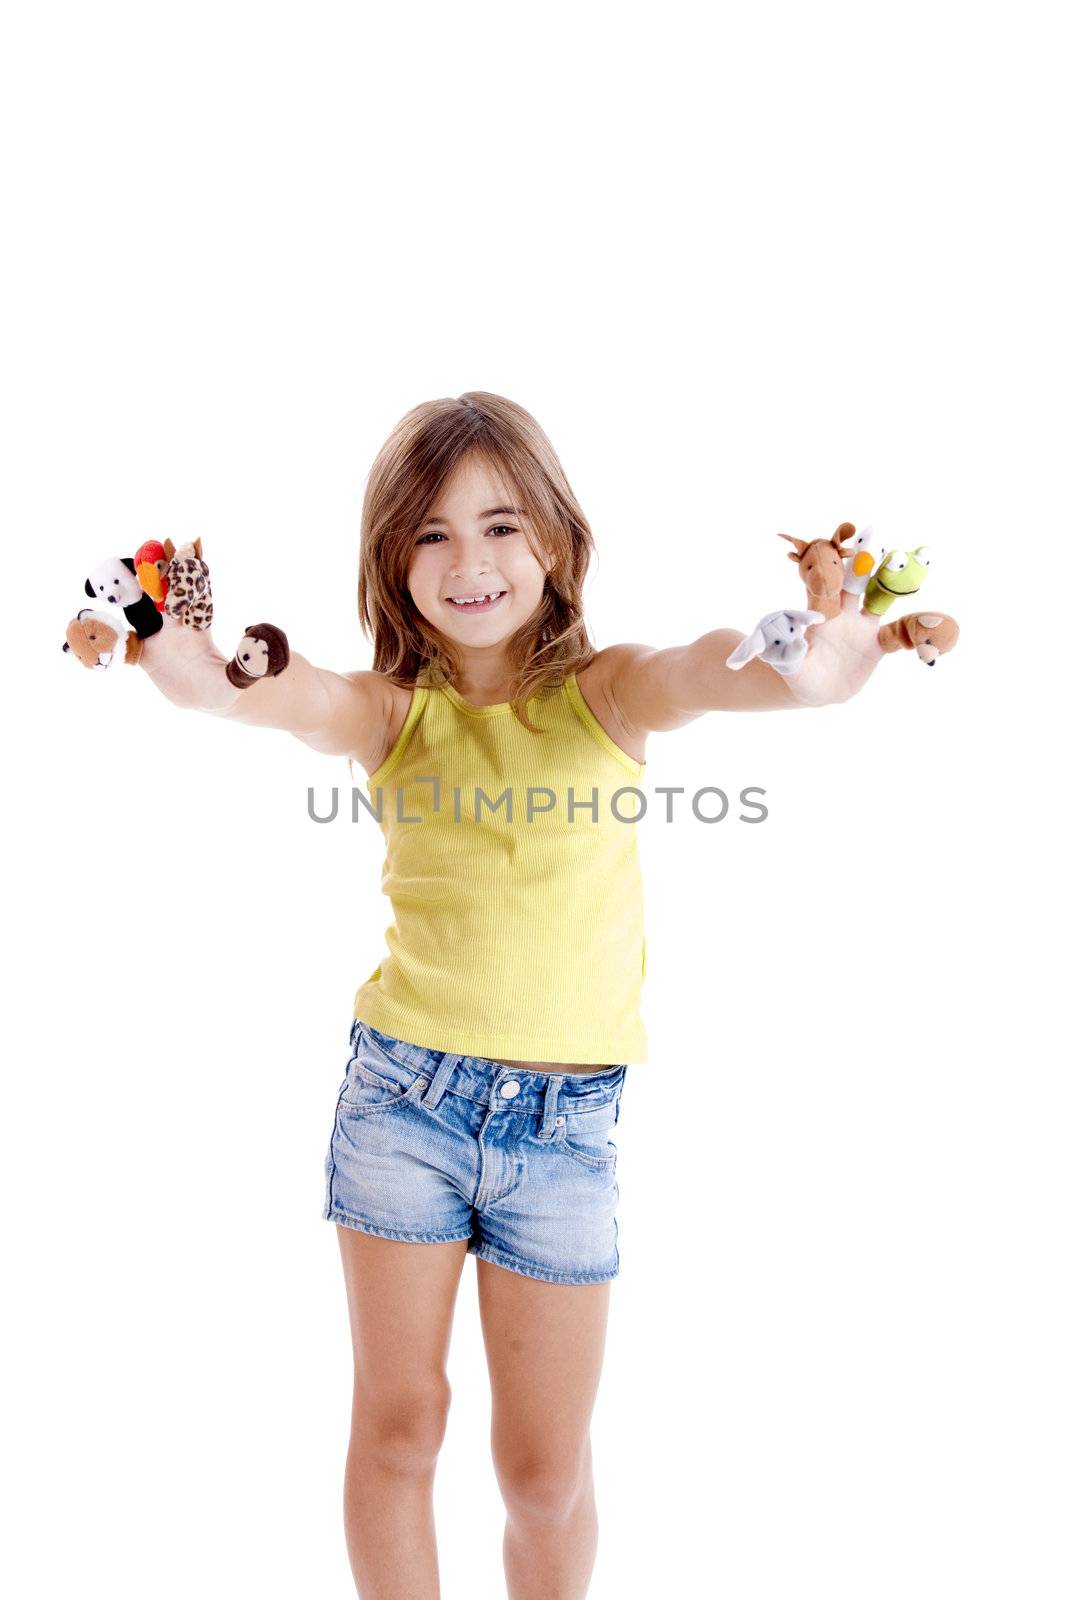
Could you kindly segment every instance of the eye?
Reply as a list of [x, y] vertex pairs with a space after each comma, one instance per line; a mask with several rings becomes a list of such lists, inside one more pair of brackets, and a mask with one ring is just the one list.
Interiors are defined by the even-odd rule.
[[499, 532], [506, 534], [510, 534], [518, 531], [518, 530], [508, 525], [496, 525], [496, 526], [487, 531], [494, 533]]
[[441, 538], [444, 536], [435, 532], [430, 532], [416, 540], [416, 544], [424, 544], [433, 539]]
[[915, 558], [923, 565], [929, 567], [931, 563], [931, 559], [930, 552], [928, 547], [918, 547], [913, 553]]
[[895, 550], [890, 552], [885, 563], [887, 570], [895, 572], [903, 571], [908, 564], [908, 557], [905, 552]]

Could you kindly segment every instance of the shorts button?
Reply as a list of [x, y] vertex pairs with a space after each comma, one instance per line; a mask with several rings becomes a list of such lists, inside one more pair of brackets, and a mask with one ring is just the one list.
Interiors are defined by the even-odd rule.
[[509, 1080], [502, 1085], [500, 1091], [501, 1097], [509, 1099], [518, 1094], [520, 1090], [520, 1085], [518, 1081], [514, 1080]]
[[562, 1116], [557, 1116], [555, 1125], [558, 1127], [564, 1126], [565, 1122], [565, 1118]]

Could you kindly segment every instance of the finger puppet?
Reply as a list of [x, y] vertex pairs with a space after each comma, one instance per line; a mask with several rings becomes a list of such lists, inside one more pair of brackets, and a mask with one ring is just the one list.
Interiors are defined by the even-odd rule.
[[863, 595], [870, 578], [885, 559], [886, 551], [875, 536], [872, 528], [867, 527], [857, 535], [850, 554], [845, 562], [843, 588], [846, 593], [853, 595]]
[[821, 623], [826, 619], [821, 612], [814, 610], [781, 610], [763, 617], [751, 634], [738, 645], [726, 660], [726, 666], [738, 671], [753, 658], [765, 661], [783, 676], [790, 676], [798, 672], [809, 647], [804, 630], [810, 625]]
[[289, 665], [290, 655], [287, 637], [282, 630], [268, 623], [249, 626], [238, 645], [236, 653], [226, 667], [226, 676], [237, 688], [245, 688], [264, 678], [277, 676]]
[[129, 625], [140, 638], [147, 638], [162, 630], [162, 618], [153, 601], [143, 590], [137, 576], [134, 560], [130, 558], [116, 558], [102, 563], [91, 572], [85, 582], [85, 591], [90, 598], [98, 599], [122, 611]]
[[197, 631], [205, 631], [211, 627], [213, 616], [213, 601], [209, 569], [202, 557], [201, 540], [181, 545], [173, 554], [167, 568], [167, 586], [165, 609], [168, 616]]
[[941, 655], [948, 653], [955, 645], [959, 637], [959, 626], [951, 616], [932, 613], [914, 613], [879, 627], [878, 639], [884, 651], [891, 653], [900, 649], [914, 649], [919, 659], [925, 664], [933, 666]]
[[819, 610], [824, 619], [830, 620], [841, 612], [841, 593], [844, 577], [844, 563], [852, 552], [843, 548], [844, 542], [855, 535], [855, 525], [846, 522], [841, 524], [830, 539], [802, 540], [783, 533], [778, 536], [795, 545], [788, 558], [799, 564], [801, 576], [806, 588], [808, 608]]
[[121, 613], [117, 611], [105, 614], [87, 608], [80, 611], [67, 625], [66, 636], [62, 649], [87, 668], [94, 670], [107, 670], [120, 662], [130, 665], [138, 665], [143, 649], [143, 640], [130, 627]]
[[918, 592], [928, 573], [931, 559], [928, 547], [922, 546], [912, 551], [891, 549], [867, 584], [863, 609], [874, 616], [884, 616], [896, 598], [909, 597]]
[[153, 601], [158, 611], [163, 612], [168, 586], [167, 569], [176, 549], [170, 539], [162, 543], [157, 540], [150, 540], [141, 545], [134, 557], [135, 572], [142, 589]]

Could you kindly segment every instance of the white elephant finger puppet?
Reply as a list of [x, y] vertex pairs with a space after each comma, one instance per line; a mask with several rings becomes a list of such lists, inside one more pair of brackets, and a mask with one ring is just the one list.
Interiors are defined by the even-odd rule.
[[737, 671], [753, 659], [763, 660], [784, 676], [791, 676], [798, 672], [809, 648], [805, 630], [811, 625], [823, 623], [826, 619], [823, 613], [813, 610], [794, 610], [786, 609], [768, 614], [760, 620], [751, 634], [738, 645], [726, 660], [726, 665]]

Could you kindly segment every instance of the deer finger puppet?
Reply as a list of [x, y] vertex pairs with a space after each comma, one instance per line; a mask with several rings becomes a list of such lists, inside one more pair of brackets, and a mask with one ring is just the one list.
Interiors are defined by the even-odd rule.
[[846, 522], [841, 524], [830, 539], [818, 539], [807, 542], [783, 533], [778, 535], [794, 546], [788, 558], [798, 563], [806, 591], [808, 608], [819, 611], [822, 617], [827, 620], [837, 616], [841, 610], [841, 595], [845, 574], [845, 562], [853, 552], [843, 548], [845, 542], [856, 534], [854, 525]]

